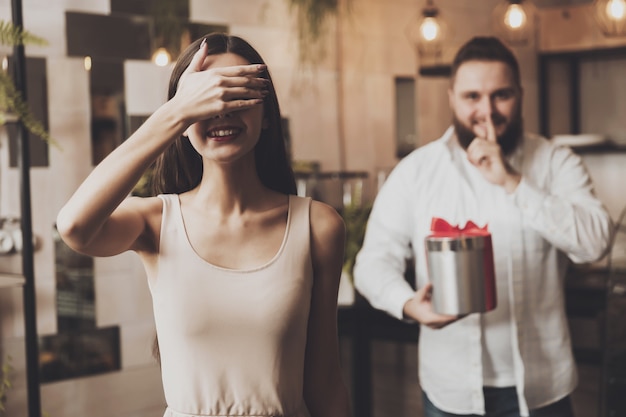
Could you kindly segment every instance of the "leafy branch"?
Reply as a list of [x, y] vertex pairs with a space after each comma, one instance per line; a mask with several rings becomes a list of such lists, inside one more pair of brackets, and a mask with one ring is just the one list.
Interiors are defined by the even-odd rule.
[[54, 141], [41, 122], [35, 118], [26, 102], [22, 98], [21, 94], [15, 87], [11, 78], [5, 72], [0, 72], [0, 125], [6, 124], [6, 112], [11, 113], [15, 113], [29, 131], [38, 136], [45, 141], [53, 143]]
[[22, 29], [22, 28], [15, 26], [10, 22], [0, 20], [0, 43], [4, 45], [13, 45], [29, 44], [43, 46], [48, 45], [48, 42], [44, 39]]
[[319, 39], [324, 29], [325, 20], [330, 16], [336, 15], [338, 11], [338, 0], [289, 0], [288, 2], [291, 10], [296, 12], [299, 25], [299, 37], [309, 38], [314, 41]]
[[372, 208], [371, 204], [362, 207], [355, 205], [350, 205], [343, 208], [342, 216], [346, 225], [346, 240], [345, 257], [343, 269], [352, 276], [355, 261], [356, 257], [362, 246], [365, 234], [368, 219]]
[[299, 51], [299, 58], [301, 63], [314, 63], [325, 55], [325, 50], [323, 46], [320, 42], [322, 40], [328, 19], [333, 17], [337, 17], [340, 13], [340, 0], [287, 0], [290, 11], [295, 14], [297, 24]]
[[186, 21], [181, 17], [184, 13], [186, 1], [176, 0], [152, 0], [150, 11], [153, 19], [155, 31], [155, 36], [159, 44], [156, 46], [165, 47], [175, 58], [179, 55], [181, 44], [181, 37], [186, 27]]
[[6, 362], [3, 364], [0, 375], [0, 416], [4, 416], [6, 411], [6, 407], [7, 393], [13, 386], [10, 377], [13, 371], [13, 368], [10, 363], [12, 357], [8, 356]]
[[[0, 71], [0, 125], [3, 125], [10, 120], [9, 114], [14, 114], [31, 133], [38, 136], [43, 140], [50, 143], [55, 143], [43, 125], [32, 113], [28, 105], [16, 87], [13, 81], [5, 71]], [[0, 43], [3, 45], [9, 45], [13, 46], [22, 44], [47, 45], [47, 41], [22, 29], [9, 22], [0, 20]]]

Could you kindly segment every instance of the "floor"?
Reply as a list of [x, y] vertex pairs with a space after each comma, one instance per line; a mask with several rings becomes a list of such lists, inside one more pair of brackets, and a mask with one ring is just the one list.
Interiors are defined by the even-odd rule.
[[[372, 387], [373, 394], [372, 403], [372, 417], [422, 417], [421, 393], [417, 378], [417, 355], [416, 346], [408, 343], [400, 343], [381, 341], [374, 341], [372, 345], [373, 376]], [[576, 417], [597, 417], [599, 370], [596, 366], [588, 365], [579, 365], [579, 385], [572, 396]], [[346, 349], [342, 345], [342, 360], [346, 355]]]

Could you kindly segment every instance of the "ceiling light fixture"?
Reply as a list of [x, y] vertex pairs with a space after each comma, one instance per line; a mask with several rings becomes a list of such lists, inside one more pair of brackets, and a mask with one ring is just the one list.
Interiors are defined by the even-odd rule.
[[89, 56], [85, 56], [83, 60], [84, 68], [87, 71], [91, 71], [92, 67], [92, 58]]
[[594, 13], [596, 21], [603, 33], [607, 36], [626, 36], [626, 0], [596, 0], [594, 5], [595, 13]]
[[516, 46], [528, 44], [532, 37], [534, 31], [535, 25], [536, 7], [528, 0], [503, 0], [494, 8], [493, 15], [493, 19], [495, 30], [498, 36], [508, 43]]
[[158, 66], [163, 67], [169, 65], [172, 60], [171, 55], [166, 48], [162, 47], [161, 47], [157, 49], [156, 49], [152, 56], [152, 61]]
[[417, 17], [410, 25], [408, 29], [408, 35], [409, 39], [413, 44], [420, 59], [420, 66], [436, 65], [441, 63], [444, 43], [448, 34], [447, 26], [441, 15], [439, 8], [435, 5], [433, 0], [427, 0], [425, 7]]

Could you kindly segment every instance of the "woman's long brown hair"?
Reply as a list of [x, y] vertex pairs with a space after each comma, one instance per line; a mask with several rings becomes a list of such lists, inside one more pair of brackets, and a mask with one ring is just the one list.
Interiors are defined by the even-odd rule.
[[[291, 165], [287, 154], [279, 104], [269, 71], [265, 71], [260, 77], [269, 79], [268, 94], [264, 99], [264, 116], [268, 122], [267, 128], [263, 129], [255, 150], [255, 161], [258, 175], [263, 185], [273, 190], [287, 194], [296, 194], [296, 185]], [[203, 173], [202, 159], [185, 136], [181, 136], [161, 154], [155, 163], [152, 181], [153, 194], [178, 194], [191, 190], [199, 184]], [[212, 33], [195, 41], [182, 53], [173, 69], [169, 83], [168, 100], [175, 95], [180, 78], [190, 63], [202, 40], [206, 40], [208, 55], [231, 53], [241, 56], [251, 64], [265, 64], [259, 53], [242, 38], [221, 33]], [[160, 364], [160, 356], [158, 338], [154, 338], [152, 353]]]
[[[264, 99], [264, 116], [268, 123], [267, 128], [263, 129], [255, 150], [255, 161], [258, 175], [263, 185], [273, 190], [287, 194], [296, 194], [296, 185], [290, 162], [287, 155], [279, 105], [269, 70], [259, 76], [269, 79], [268, 94]], [[199, 184], [203, 172], [202, 159], [190, 143], [188, 138], [182, 136], [168, 147], [156, 162], [152, 186], [155, 194], [166, 193], [181, 193], [191, 190]], [[206, 39], [208, 55], [232, 53], [240, 56], [252, 64], [265, 64], [259, 53], [248, 43], [239, 37], [220, 33], [212, 33], [193, 42], [181, 55], [173, 69], [169, 84], [168, 100], [175, 95], [180, 78], [198, 49], [202, 39]]]

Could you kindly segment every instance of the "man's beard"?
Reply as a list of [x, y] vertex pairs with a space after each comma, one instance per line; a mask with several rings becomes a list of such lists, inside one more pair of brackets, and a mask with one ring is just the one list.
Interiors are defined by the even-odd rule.
[[[501, 148], [504, 155], [508, 156], [514, 151], [519, 143], [523, 133], [523, 122], [520, 110], [517, 114], [512, 118], [510, 123], [502, 134], [497, 137], [497, 141]], [[473, 130], [467, 127], [453, 114], [453, 124], [457, 138], [461, 146], [466, 150], [469, 146], [476, 136]], [[499, 123], [503, 118], [496, 116], [492, 123], [496, 124]]]

